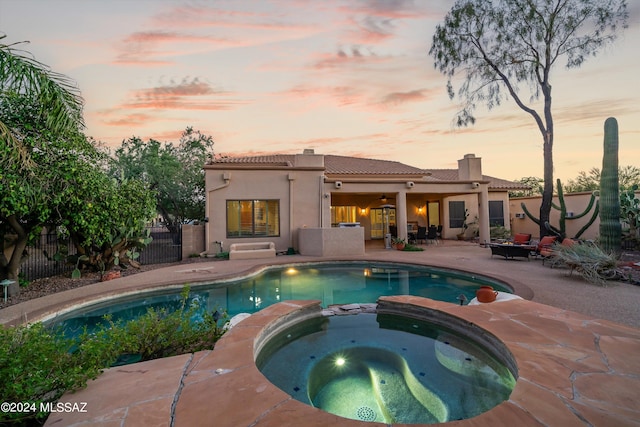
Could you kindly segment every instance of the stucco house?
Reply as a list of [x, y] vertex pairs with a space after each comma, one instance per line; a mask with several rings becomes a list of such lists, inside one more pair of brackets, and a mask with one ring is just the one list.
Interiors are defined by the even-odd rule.
[[488, 241], [490, 225], [499, 224], [509, 228], [509, 213], [508, 190], [522, 188], [521, 184], [488, 176], [482, 174], [481, 158], [469, 153], [458, 161], [458, 169], [424, 169], [392, 161], [319, 154], [307, 149], [302, 154], [288, 155], [277, 154], [260, 156], [216, 159], [204, 167], [206, 176], [206, 209], [207, 221], [205, 229], [206, 252], [215, 253], [235, 243], [258, 242], [273, 242], [278, 252], [293, 248], [305, 255], [343, 255], [363, 252], [365, 241], [380, 239], [382, 246], [391, 229], [401, 239], [420, 226], [441, 226], [442, 239], [455, 239], [461, 232], [467, 209], [469, 214], [466, 222], [476, 222], [466, 233], [478, 232], [480, 241]]

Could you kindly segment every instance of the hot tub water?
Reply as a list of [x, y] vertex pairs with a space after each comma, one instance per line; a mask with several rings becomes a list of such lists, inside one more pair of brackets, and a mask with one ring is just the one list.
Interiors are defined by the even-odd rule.
[[514, 377], [507, 367], [477, 344], [451, 331], [424, 321], [393, 315], [360, 314], [307, 320], [293, 326], [270, 340], [258, 355], [256, 365], [268, 379], [296, 399], [345, 418], [386, 423], [436, 423], [472, 417], [486, 411], [508, 398], [515, 383]]

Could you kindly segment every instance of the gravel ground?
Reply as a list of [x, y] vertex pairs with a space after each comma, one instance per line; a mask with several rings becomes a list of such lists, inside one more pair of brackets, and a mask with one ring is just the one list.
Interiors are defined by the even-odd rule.
[[[18, 296], [9, 297], [6, 303], [0, 298], [0, 309], [36, 298], [100, 282], [101, 276], [100, 272], [83, 272], [81, 278], [72, 280], [70, 271], [67, 274], [34, 280], [27, 286], [22, 288]], [[155, 269], [174, 265], [189, 264], [199, 262], [210, 262], [215, 260], [215, 258], [190, 258], [181, 262], [173, 263], [155, 264], [143, 265], [138, 268], [130, 268], [120, 270], [121, 276], [123, 277]]]

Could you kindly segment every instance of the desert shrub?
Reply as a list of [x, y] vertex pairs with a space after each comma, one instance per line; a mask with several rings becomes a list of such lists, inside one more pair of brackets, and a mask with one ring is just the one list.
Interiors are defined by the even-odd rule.
[[45, 420], [49, 413], [41, 411], [40, 403], [55, 402], [66, 392], [84, 387], [88, 380], [96, 378], [104, 369], [122, 361], [121, 356], [125, 354], [139, 355], [134, 361], [165, 357], [213, 348], [214, 344], [223, 334], [227, 316], [217, 311], [205, 312], [197, 303], [187, 304], [189, 291], [186, 287], [182, 294], [182, 306], [177, 310], [170, 313], [164, 310], [148, 310], [146, 314], [128, 322], [114, 322], [107, 318], [107, 322], [92, 332], [85, 331], [76, 337], [66, 337], [60, 329], [47, 327], [40, 323], [10, 327], [0, 326], [0, 394], [2, 402], [29, 402], [31, 409], [20, 413], [0, 412], [0, 425], [8, 424], [17, 426], [39, 425]]
[[409, 244], [405, 244], [405, 246], [403, 249], [403, 251], [424, 251], [424, 248], [415, 245]]
[[608, 280], [620, 278], [620, 274], [617, 268], [617, 255], [604, 252], [598, 245], [591, 243], [585, 243], [569, 246], [558, 244], [554, 244], [554, 263], [560, 263], [580, 273], [585, 280], [591, 283], [605, 286]]
[[221, 314], [217, 309], [211, 312], [203, 311], [197, 300], [188, 305], [188, 289], [182, 295], [181, 306], [177, 311], [169, 312], [165, 309], [155, 309], [151, 308], [142, 316], [130, 321], [113, 323], [108, 317], [108, 324], [100, 329], [98, 339], [105, 339], [114, 344], [121, 354], [136, 354], [141, 356], [141, 360], [148, 360], [199, 351], [205, 349], [211, 349], [224, 332], [218, 323], [226, 323], [226, 314]]
[[511, 230], [509, 230], [503, 226], [495, 225], [497, 226], [491, 226], [490, 229], [490, 237], [492, 240], [495, 239], [509, 239], [511, 236]]
[[[16, 412], [0, 412], [0, 424], [10, 422], [14, 425], [37, 425], [46, 418], [47, 414], [40, 411], [40, 403], [55, 402], [65, 391], [76, 389], [85, 385], [87, 380], [95, 378], [105, 366], [104, 361], [92, 360], [84, 360], [72, 352], [77, 343], [74, 339], [70, 339], [38, 323], [28, 326], [0, 327], [0, 394], [3, 402], [29, 403], [30, 408]], [[97, 346], [93, 351], [98, 351]]]

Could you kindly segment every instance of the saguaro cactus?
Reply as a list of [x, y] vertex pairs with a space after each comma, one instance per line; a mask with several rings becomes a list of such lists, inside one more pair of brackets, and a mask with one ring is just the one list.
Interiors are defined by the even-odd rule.
[[620, 206], [619, 189], [618, 166], [618, 124], [616, 119], [611, 117], [605, 121], [604, 130], [604, 141], [603, 164], [600, 183], [600, 245], [605, 252], [614, 252], [620, 250], [621, 240]]

